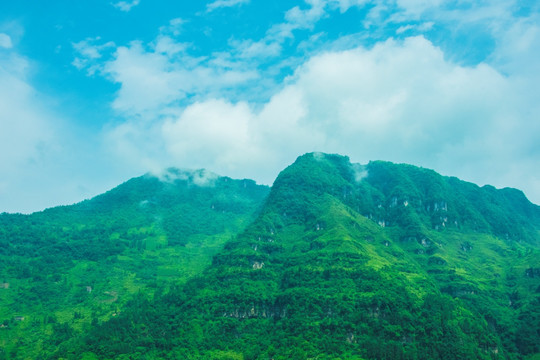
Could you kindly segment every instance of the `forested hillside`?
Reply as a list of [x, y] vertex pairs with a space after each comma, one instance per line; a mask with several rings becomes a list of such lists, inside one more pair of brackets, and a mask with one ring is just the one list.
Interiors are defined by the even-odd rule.
[[137, 292], [151, 297], [157, 287], [177, 286], [209, 265], [214, 254], [222, 248], [223, 244], [249, 223], [268, 192], [268, 187], [256, 185], [252, 180], [235, 180], [203, 171], [185, 171], [170, 169], [159, 178], [151, 175], [135, 178], [102, 195], [75, 205], [53, 208], [29, 215], [13, 214], [0, 214], [0, 358], [37, 358], [45, 356], [63, 341], [121, 313], [127, 301]]
[[[344, 156], [315, 153], [301, 156], [278, 176], [270, 192], [250, 182], [220, 178], [213, 187], [182, 185], [176, 204], [195, 202], [203, 206], [189, 208], [194, 218], [187, 223], [186, 211], [157, 220], [150, 210], [173, 195], [118, 197], [114, 192], [105, 194], [103, 199], [125, 199], [135, 210], [125, 214], [113, 207], [101, 210], [102, 219], [118, 219], [107, 238], [110, 244], [105, 252], [82, 262], [103, 278], [101, 289], [88, 293], [85, 287], [71, 286], [72, 298], [78, 290], [84, 304], [91, 304], [87, 297], [111, 295], [110, 278], [132, 279], [125, 287], [140, 285], [126, 299], [94, 298], [90, 313], [79, 313], [72, 307], [64, 317], [56, 316], [50, 325], [45, 316], [37, 326], [47, 329], [47, 337], [35, 335], [40, 341], [41, 359], [442, 359], [536, 359], [540, 353], [540, 207], [529, 202], [519, 190], [482, 187], [414, 166], [375, 161], [365, 165], [353, 164]], [[52, 236], [42, 248], [79, 250], [72, 235], [52, 240]], [[12, 339], [3, 358], [23, 358], [30, 347]], [[43, 260], [30, 246], [10, 247], [12, 254], [21, 249], [16, 262]], [[60, 276], [53, 284], [70, 283], [71, 276], [52, 271], [54, 265], [42, 265], [41, 277]], [[133, 223], [140, 220], [137, 230], [149, 228], [143, 237], [126, 242], [131, 230], [122, 230], [123, 224]], [[25, 276], [10, 276], [27, 281], [19, 294], [27, 294], [40, 283], [35, 274]], [[214, 239], [215, 247], [205, 253], [192, 253], [197, 239]], [[68, 234], [72, 226], [84, 227], [84, 216], [65, 223], [50, 234]], [[3, 215], [4, 226], [14, 234], [17, 215]], [[9, 319], [9, 327], [29, 330], [26, 322]], [[77, 205], [74, 218], [91, 208], [91, 202]], [[154, 179], [150, 182], [161, 189], [177, 184]], [[63, 209], [55, 209], [34, 216], [57, 216]], [[27, 307], [35, 309], [40, 299], [36, 294]], [[126, 274], [115, 278], [102, 267]], [[49, 309], [58, 306], [55, 314], [62, 314], [62, 304], [49, 304]], [[63, 263], [79, 264], [74, 254]], [[235, 202], [225, 195], [232, 186]], [[101, 198], [95, 198], [93, 206], [100, 207]], [[216, 244], [226, 236], [223, 248]], [[183, 274], [188, 269], [196, 269], [193, 274]], [[15, 274], [15, 262], [8, 268]], [[63, 266], [80, 271], [86, 268]], [[179, 271], [176, 262], [183, 264]]]

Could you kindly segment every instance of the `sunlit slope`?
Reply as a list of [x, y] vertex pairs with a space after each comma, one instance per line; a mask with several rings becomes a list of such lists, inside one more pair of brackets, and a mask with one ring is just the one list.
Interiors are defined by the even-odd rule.
[[139, 292], [151, 296], [157, 287], [166, 288], [171, 284], [177, 285], [201, 271], [211, 263], [212, 256], [222, 248], [223, 244], [250, 223], [269, 191], [268, 187], [256, 185], [252, 180], [235, 180], [203, 171], [185, 171], [170, 169], [160, 177], [148, 175], [133, 179], [102, 195], [75, 205], [54, 208], [30, 215], [0, 214], [0, 323], [0, 358], [37, 358], [38, 354], [46, 353], [60, 343], [85, 331], [100, 322], [118, 315], [132, 295]]
[[126, 353], [135, 358], [252, 359], [519, 359], [539, 352], [540, 306], [539, 208], [531, 203], [517, 190], [480, 187], [413, 166], [376, 162], [363, 166], [350, 163], [347, 157], [315, 153], [302, 156], [279, 175], [258, 218], [241, 234], [226, 244], [202, 275], [150, 301], [139, 295], [118, 318], [102, 324], [85, 336], [63, 344], [57, 355], [67, 356], [72, 348], [103, 358], [114, 358]]

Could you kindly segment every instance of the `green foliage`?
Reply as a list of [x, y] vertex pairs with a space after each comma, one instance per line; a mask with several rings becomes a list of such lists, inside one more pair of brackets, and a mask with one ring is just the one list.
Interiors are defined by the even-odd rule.
[[[7, 277], [25, 280], [14, 287], [34, 305], [43, 293], [54, 299], [67, 292], [72, 305], [60, 304], [52, 316], [39, 321], [49, 335], [33, 347], [10, 338], [11, 358], [22, 358], [32, 350], [45, 358], [152, 359], [450, 359], [532, 359], [539, 353], [540, 335], [540, 209], [516, 190], [480, 187], [421, 168], [376, 161], [364, 166], [350, 163], [346, 157], [316, 153], [302, 156], [278, 176], [270, 193], [250, 182], [210, 177], [211, 187], [193, 186], [208, 177], [204, 174], [169, 173], [183, 184], [138, 178], [145, 186], [132, 181], [125, 184], [130, 191], [114, 191], [70, 209], [87, 215], [50, 226], [28, 231], [21, 215], [4, 215], [7, 232], [20, 237], [7, 249], [20, 257], [13, 261]], [[55, 265], [55, 258], [41, 255], [43, 250], [70, 255], [57, 262], [70, 271], [66, 277], [48, 269]], [[89, 306], [86, 278], [95, 284], [94, 306]], [[49, 225], [62, 218], [60, 209], [52, 209], [46, 216]], [[54, 278], [55, 286], [37, 286], [40, 281]], [[90, 241], [86, 249], [73, 234]], [[123, 292], [111, 288], [121, 281]], [[34, 238], [28, 247], [21, 238]], [[7, 321], [21, 327], [25, 322]]]
[[[170, 169], [161, 180], [149, 175], [133, 179], [102, 195], [75, 205], [54, 208], [30, 215], [0, 214], [0, 320], [7, 323], [1, 330], [2, 346], [32, 358], [101, 323], [118, 316], [134, 293], [143, 292], [150, 296], [159, 289], [180, 283], [197, 274], [210, 264], [212, 256], [235, 234], [249, 222], [268, 193], [267, 187], [257, 185], [252, 181], [221, 178], [203, 171], [188, 172]], [[19, 338], [28, 338], [28, 343], [22, 344]], [[25, 320], [14, 321], [19, 316]]]

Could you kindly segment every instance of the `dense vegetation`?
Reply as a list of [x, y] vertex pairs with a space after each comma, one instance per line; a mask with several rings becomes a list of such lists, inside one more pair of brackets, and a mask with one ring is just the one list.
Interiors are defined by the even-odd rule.
[[118, 315], [131, 297], [138, 293], [151, 295], [158, 286], [162, 288], [180, 284], [210, 264], [212, 256], [222, 248], [223, 244], [248, 224], [268, 192], [268, 187], [256, 185], [252, 180], [231, 180], [202, 170], [191, 172], [170, 169], [160, 178], [148, 175], [133, 179], [102, 195], [75, 205], [54, 208], [30, 215], [12, 214], [0, 214], [0, 348], [0, 358], [35, 358], [54, 349], [60, 342], [98, 323]]
[[[116, 300], [114, 313], [76, 315], [92, 321], [81, 322], [74, 315], [45, 326], [50, 336], [36, 336], [40, 341], [40, 358], [95, 359], [517, 359], [540, 357], [540, 207], [530, 203], [519, 190], [478, 186], [413, 166], [374, 161], [365, 166], [350, 163], [347, 157], [315, 153], [302, 156], [278, 176], [270, 193], [249, 182], [241, 204], [247, 204], [233, 227], [218, 217], [242, 206], [235, 202], [231, 209], [230, 197], [219, 203], [223, 212], [195, 213], [193, 217], [213, 223], [205, 238], [228, 234], [224, 248], [217, 246], [211, 255], [193, 252], [188, 239], [198, 237], [208, 224], [172, 218], [162, 217], [160, 230], [179, 252], [175, 261], [187, 261], [183, 271], [193, 265], [187, 259], [207, 259], [195, 273], [166, 280], [153, 271], [143, 289], [122, 302]], [[129, 245], [120, 242], [130, 233], [116, 230], [97, 258], [85, 261], [100, 265], [112, 262], [120, 272], [129, 262], [119, 263], [127, 248], [138, 249], [136, 237]], [[138, 208], [122, 219], [114, 195], [99, 212], [116, 221], [118, 230], [140, 217], [140, 228], [154, 223], [139, 206], [149, 196], [124, 199]], [[47, 246], [61, 253], [78, 250], [69, 228], [84, 225], [84, 218], [65, 222], [68, 234]], [[130, 252], [130, 274], [141, 283], [151, 251]], [[192, 190], [209, 191], [206, 187], [183, 187], [183, 195], [171, 200], [180, 207], [198, 197]], [[171, 246], [152, 239], [160, 237], [150, 231], [140, 238], [167, 255]], [[23, 358], [28, 348], [18, 342], [3, 353], [4, 358]], [[17, 215], [4, 215], [2, 226], [19, 235], [20, 228], [13, 230]], [[159, 267], [174, 268], [169, 257], [159, 258]], [[12, 237], [7, 250], [26, 249]], [[254, 222], [245, 222], [257, 207], [264, 202]], [[42, 214], [52, 224], [56, 209]], [[234, 194], [242, 191], [241, 182], [235, 182]], [[67, 250], [55, 244], [72, 243]], [[157, 187], [167, 184], [153, 179]], [[31, 261], [38, 254], [32, 254], [24, 261]], [[62, 227], [49, 230], [56, 235]], [[10, 326], [22, 325], [12, 320]], [[69, 261], [79, 264], [73, 256]]]

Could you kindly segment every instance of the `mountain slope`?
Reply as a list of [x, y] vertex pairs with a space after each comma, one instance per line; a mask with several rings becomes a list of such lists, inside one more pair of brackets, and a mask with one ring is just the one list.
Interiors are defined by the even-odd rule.
[[150, 295], [159, 287], [166, 288], [171, 284], [176, 286], [201, 271], [210, 264], [212, 256], [222, 248], [223, 244], [252, 221], [254, 214], [268, 193], [268, 187], [256, 185], [252, 180], [235, 180], [213, 174], [204, 170], [188, 171], [170, 169], [159, 178], [149, 175], [135, 178], [102, 195], [75, 205], [54, 208], [30, 215], [0, 214], [0, 323], [0, 358], [36, 358], [62, 341], [95, 324], [117, 315], [132, 295], [140, 292]]
[[191, 279], [183, 286], [156, 295], [152, 301], [141, 295], [126, 307], [121, 315], [94, 328], [87, 334], [62, 344], [56, 356], [70, 357], [74, 348], [89, 356], [113, 358], [130, 354], [131, 358], [250, 359], [338, 359], [518, 359], [540, 352], [540, 236], [540, 207], [530, 203], [518, 190], [478, 186], [413, 166], [376, 162], [363, 166], [350, 163], [347, 157], [314, 153], [302, 156], [279, 175], [258, 218], [243, 232], [225, 245], [202, 275]]

